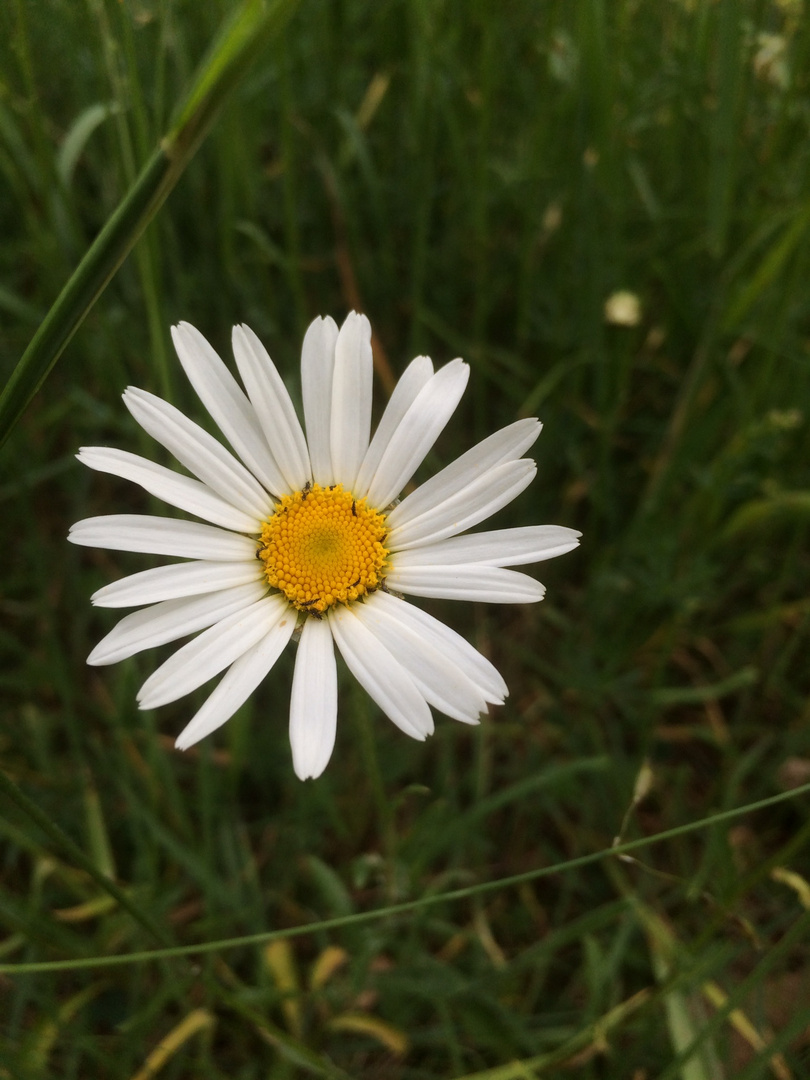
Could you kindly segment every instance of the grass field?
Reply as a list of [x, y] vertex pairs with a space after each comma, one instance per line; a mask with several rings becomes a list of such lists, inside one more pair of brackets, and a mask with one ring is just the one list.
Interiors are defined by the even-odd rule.
[[[0, 375], [16, 380], [0, 406], [3, 585], [0, 597], [0, 1016], [0, 1077], [16, 1080], [267, 1080], [314, 1076], [338, 1080], [515, 1080], [569, 1076], [592, 1080], [800, 1080], [810, 1074], [810, 669], [806, 660], [810, 627], [810, 22], [804, 0], [410, 0], [193, 4], [185, 0], [13, 0], [0, 10]], [[98, 669], [84, 661], [116, 616], [89, 604], [92, 591], [159, 560], [69, 546], [68, 526], [92, 514], [165, 512], [138, 487], [82, 468], [73, 457], [81, 445], [119, 446], [169, 464], [119, 401], [130, 383], [163, 395], [203, 424], [207, 420], [172, 351], [169, 325], [189, 320], [228, 358], [231, 325], [249, 323], [294, 387], [302, 339], [314, 315], [365, 311], [375, 331], [376, 411], [413, 355], [470, 361], [470, 387], [420, 477], [520, 416], [541, 417], [537, 481], [496, 519], [495, 528], [549, 521], [582, 530], [581, 548], [538, 569], [549, 593], [539, 606], [424, 603], [496, 663], [511, 696], [476, 729], [437, 715], [433, 739], [413, 743], [387, 722], [344, 670], [336, 750], [324, 776], [302, 784], [292, 772], [287, 731], [292, 652], [225, 728], [183, 754], [173, 741], [209, 689], [152, 713], [137, 710], [135, 691], [169, 649]], [[110, 244], [83, 264], [75, 291], [51, 308], [102, 227], [118, 223]], [[615, 838], [639, 845], [611, 855]]]

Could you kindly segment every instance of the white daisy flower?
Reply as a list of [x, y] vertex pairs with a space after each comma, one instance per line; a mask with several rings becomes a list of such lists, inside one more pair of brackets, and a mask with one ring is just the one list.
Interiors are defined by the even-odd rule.
[[105, 586], [92, 596], [93, 604], [114, 608], [136, 607], [92, 650], [87, 663], [102, 666], [196, 633], [148, 678], [137, 695], [140, 708], [150, 709], [175, 701], [224, 671], [222, 679], [176, 741], [186, 749], [225, 723], [263, 680], [295, 632], [300, 635], [293, 674], [289, 724], [294, 770], [301, 779], [319, 777], [331, 757], [335, 740], [338, 690], [334, 645], [362, 687], [398, 727], [420, 741], [433, 732], [431, 706], [462, 722], [475, 724], [490, 704], [502, 704], [509, 690], [495, 667], [460, 635], [404, 598], [409, 596], [510, 603], [539, 602], [545, 590], [533, 577], [505, 568], [549, 559], [575, 548], [580, 534], [569, 528], [549, 525], [466, 533], [523, 492], [536, 474], [535, 463], [522, 457], [542, 429], [537, 419], [521, 419], [484, 440], [401, 500], [397, 500], [454, 412], [466, 387], [469, 368], [458, 358], [436, 372], [429, 358], [417, 357], [402, 375], [371, 438], [372, 373], [371, 328], [365, 316], [351, 313], [339, 331], [332, 318], [316, 319], [305, 334], [301, 364], [305, 433], [279, 371], [249, 327], [234, 327], [232, 344], [244, 391], [205, 338], [187, 322], [171, 330], [178, 357], [196, 392], [234, 451], [229, 450], [173, 406], [147, 391], [129, 387], [122, 397], [133, 418], [193, 475], [185, 476], [127, 451], [103, 447], [82, 448], [77, 457], [89, 467], [133, 481], [160, 499], [207, 522], [128, 514], [89, 518], [73, 525], [68, 539], [80, 545], [177, 557], [186, 560], [146, 570]]

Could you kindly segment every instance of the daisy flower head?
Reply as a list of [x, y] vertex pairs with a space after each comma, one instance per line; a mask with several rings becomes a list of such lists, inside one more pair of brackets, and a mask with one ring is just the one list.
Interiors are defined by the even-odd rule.
[[485, 439], [410, 493], [398, 499], [460, 402], [470, 370], [460, 358], [435, 371], [429, 357], [413, 359], [397, 383], [372, 438], [371, 429], [373, 366], [368, 318], [352, 312], [339, 330], [332, 318], [316, 318], [304, 337], [301, 362], [304, 426], [277, 369], [256, 335], [245, 325], [233, 328], [233, 354], [244, 389], [203, 336], [187, 322], [172, 328], [173, 342], [185, 373], [231, 450], [159, 396], [130, 386], [123, 401], [138, 424], [169, 451], [190, 475], [182, 474], [122, 449], [83, 447], [77, 457], [90, 468], [131, 480], [156, 497], [202, 521], [124, 514], [88, 518], [73, 525], [68, 539], [80, 545], [174, 557], [184, 560], [145, 570], [100, 588], [91, 599], [99, 607], [139, 609], [125, 616], [88, 656], [90, 665], [109, 665], [153, 647], [193, 635], [146, 680], [137, 696], [140, 708], [151, 709], [177, 700], [223, 672], [223, 677], [176, 741], [183, 750], [223, 725], [262, 682], [294, 634], [298, 639], [290, 701], [289, 726], [294, 770], [301, 779], [319, 777], [332, 756], [339, 705], [335, 645], [352, 674], [387, 716], [408, 735], [423, 741], [433, 730], [432, 707], [462, 722], [475, 724], [490, 704], [503, 704], [508, 688], [495, 667], [457, 632], [409, 601], [410, 596], [521, 604], [542, 600], [544, 586], [510, 567], [549, 559], [575, 548], [580, 533], [554, 525], [467, 532], [513, 500], [533, 479], [537, 466], [523, 455], [542, 429], [536, 419], [521, 419]]

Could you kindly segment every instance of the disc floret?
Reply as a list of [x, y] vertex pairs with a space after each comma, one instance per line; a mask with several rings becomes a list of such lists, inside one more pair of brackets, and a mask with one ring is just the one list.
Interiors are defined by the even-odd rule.
[[277, 589], [300, 611], [318, 616], [337, 603], [351, 603], [382, 585], [388, 552], [384, 545], [387, 532], [385, 515], [367, 505], [366, 498], [357, 499], [340, 484], [326, 488], [316, 483], [292, 494], [282, 496], [271, 517], [264, 522], [257, 554], [263, 563], [267, 580], [271, 587]]

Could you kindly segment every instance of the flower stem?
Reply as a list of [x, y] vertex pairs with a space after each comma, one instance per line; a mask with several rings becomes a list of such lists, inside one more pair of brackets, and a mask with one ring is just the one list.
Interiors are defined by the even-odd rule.
[[358, 729], [363, 765], [370, 781], [371, 795], [375, 809], [380, 834], [384, 860], [386, 888], [389, 900], [395, 900], [397, 891], [396, 883], [397, 837], [392, 803], [386, 794], [372, 723], [371, 711], [368, 697], [358, 684], [354, 688], [355, 699], [353, 711]]

